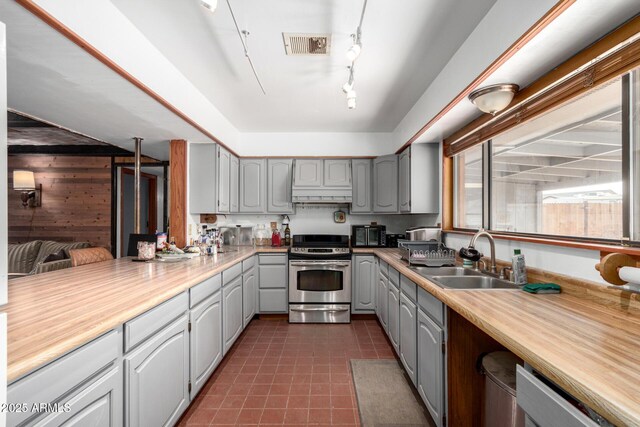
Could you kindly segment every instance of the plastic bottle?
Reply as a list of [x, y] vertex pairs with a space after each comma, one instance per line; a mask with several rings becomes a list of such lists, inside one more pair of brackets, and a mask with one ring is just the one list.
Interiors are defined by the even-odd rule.
[[513, 280], [515, 284], [520, 285], [525, 285], [528, 283], [527, 278], [525, 259], [520, 249], [514, 249], [514, 255], [512, 258], [512, 264]]

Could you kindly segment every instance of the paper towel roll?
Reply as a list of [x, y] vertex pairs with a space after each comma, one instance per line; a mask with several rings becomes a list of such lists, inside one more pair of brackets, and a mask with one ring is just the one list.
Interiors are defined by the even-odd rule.
[[640, 284], [640, 268], [630, 267], [623, 267], [619, 269], [619, 277], [624, 281], [630, 284], [636, 284], [636, 285]]

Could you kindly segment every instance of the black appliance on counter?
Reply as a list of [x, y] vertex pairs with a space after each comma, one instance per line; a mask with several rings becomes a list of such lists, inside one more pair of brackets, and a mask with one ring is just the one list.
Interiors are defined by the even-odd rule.
[[398, 246], [398, 241], [400, 240], [404, 240], [405, 238], [405, 234], [387, 234], [386, 237], [386, 247], [393, 248], [397, 248]]
[[355, 248], [358, 247], [387, 247], [386, 238], [386, 226], [382, 225], [352, 225], [351, 230], [352, 230], [351, 239], [351, 246]]
[[289, 323], [349, 323], [351, 308], [351, 251], [349, 247], [349, 236], [343, 235], [317, 235], [294, 235], [289, 253]]

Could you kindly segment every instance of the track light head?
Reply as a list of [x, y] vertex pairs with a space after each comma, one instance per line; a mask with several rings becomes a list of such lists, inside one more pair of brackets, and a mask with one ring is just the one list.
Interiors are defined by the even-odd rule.
[[360, 54], [361, 50], [361, 44], [357, 43], [355, 43], [347, 50], [346, 55], [347, 59], [351, 62], [353, 62], [357, 59]]
[[347, 103], [348, 109], [352, 110], [356, 108], [356, 94], [355, 90], [349, 90], [347, 93]]
[[211, 12], [215, 12], [216, 8], [217, 8], [218, 0], [200, 0], [200, 4]]

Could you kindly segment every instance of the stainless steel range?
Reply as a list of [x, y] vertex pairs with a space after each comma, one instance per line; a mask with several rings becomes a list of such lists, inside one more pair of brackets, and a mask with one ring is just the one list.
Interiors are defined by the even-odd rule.
[[349, 323], [351, 308], [351, 251], [349, 247], [349, 236], [343, 235], [294, 235], [289, 255], [289, 323]]

